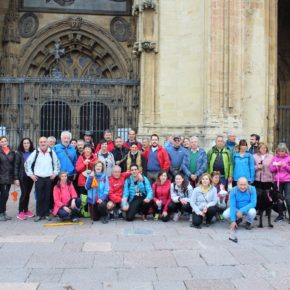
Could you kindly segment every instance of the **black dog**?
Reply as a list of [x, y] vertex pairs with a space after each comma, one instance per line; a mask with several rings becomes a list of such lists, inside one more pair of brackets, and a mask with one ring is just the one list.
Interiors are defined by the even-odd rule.
[[257, 188], [257, 209], [260, 215], [259, 218], [259, 225], [258, 227], [262, 228], [263, 226], [263, 214], [265, 211], [268, 218], [268, 225], [271, 229], [273, 226], [271, 223], [271, 215], [273, 204], [273, 203], [277, 201], [277, 197], [275, 191], [271, 189], [264, 190], [264, 189]]

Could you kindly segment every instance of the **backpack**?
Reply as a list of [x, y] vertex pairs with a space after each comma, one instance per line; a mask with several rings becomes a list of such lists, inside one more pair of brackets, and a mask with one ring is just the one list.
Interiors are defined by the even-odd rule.
[[90, 216], [90, 214], [87, 201], [87, 195], [81, 194], [80, 198], [81, 198], [80, 212], [82, 216], [82, 217], [87, 218], [91, 217]]
[[[34, 175], [34, 170], [35, 164], [39, 154], [39, 152], [37, 149], [36, 152], [35, 158], [31, 166], [31, 168]], [[52, 150], [50, 150], [49, 153], [51, 157], [52, 167], [53, 171], [54, 171], [53, 156]]]

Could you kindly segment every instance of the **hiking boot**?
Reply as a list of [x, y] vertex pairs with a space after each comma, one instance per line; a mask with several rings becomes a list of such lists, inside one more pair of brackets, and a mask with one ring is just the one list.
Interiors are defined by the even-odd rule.
[[0, 217], [0, 221], [7, 221], [3, 212], [2, 214], [1, 212]]
[[195, 225], [192, 223], [191, 222], [190, 227], [192, 227], [197, 229], [201, 229], [202, 228], [201, 225]]
[[118, 218], [120, 219], [124, 219], [122, 211], [119, 211]]
[[246, 221], [245, 228], [245, 229], [250, 230], [252, 229], [252, 227], [251, 223], [247, 222]]
[[110, 221], [108, 221], [108, 216], [104, 216], [102, 220], [103, 225], [104, 224], [106, 224]]
[[17, 214], [17, 219], [24, 220], [26, 220], [26, 216], [25, 216], [24, 212], [19, 212], [21, 213]]
[[275, 218], [274, 222], [281, 222], [285, 219], [284, 218], [283, 216], [279, 216]]
[[29, 211], [24, 212], [25, 217], [31, 218], [35, 216], [34, 215], [31, 211], [27, 210]]
[[6, 212], [4, 212], [4, 217], [5, 215], [6, 220], [12, 220], [12, 217], [8, 216]]
[[38, 222], [43, 218], [41, 216], [37, 216], [34, 218], [34, 222]]
[[176, 212], [178, 213], [174, 213], [173, 217], [173, 221], [176, 222], [178, 221], [181, 215], [181, 212]]
[[115, 217], [114, 212], [110, 212], [109, 217], [110, 220], [114, 221], [115, 219]]

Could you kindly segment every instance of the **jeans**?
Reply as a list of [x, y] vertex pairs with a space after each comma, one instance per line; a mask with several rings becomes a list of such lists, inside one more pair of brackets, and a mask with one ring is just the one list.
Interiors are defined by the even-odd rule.
[[6, 205], [9, 197], [9, 193], [11, 185], [12, 184], [0, 184], [0, 214], [5, 213], [6, 211]]
[[[217, 211], [217, 207], [216, 206], [212, 206], [207, 209], [207, 213], [205, 215], [206, 223], [208, 223], [209, 224], [214, 216], [215, 216]], [[192, 218], [192, 224], [195, 226], [200, 226], [202, 224], [203, 220], [203, 216], [199, 215], [198, 215], [194, 212], [193, 211]]]
[[143, 215], [147, 215], [148, 212], [151, 204], [151, 202], [147, 203], [144, 202], [145, 197], [141, 196], [135, 196], [131, 202], [129, 204], [129, 208], [126, 214], [126, 217], [127, 221], [133, 221], [135, 217], [135, 216], [138, 212], [142, 212]]
[[[249, 209], [247, 213], [242, 215], [246, 217], [246, 221], [251, 224], [252, 224], [254, 219], [256, 216], [256, 209], [254, 208], [250, 208], [252, 209]], [[223, 215], [225, 219], [230, 220], [230, 208], [229, 208], [224, 211]]]
[[[70, 217], [72, 219], [78, 217], [79, 213], [79, 209], [81, 204], [81, 200], [80, 198], [76, 198], [75, 201], [77, 209], [75, 208], [70, 210], [72, 211], [69, 213], [62, 208], [59, 209], [57, 213], [57, 215], [61, 218], [66, 218]], [[67, 207], [71, 208], [72, 199], [67, 205]]]

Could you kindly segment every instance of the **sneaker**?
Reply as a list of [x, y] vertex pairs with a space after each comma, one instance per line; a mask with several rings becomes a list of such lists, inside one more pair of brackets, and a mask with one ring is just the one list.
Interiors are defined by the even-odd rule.
[[190, 227], [192, 227], [197, 229], [201, 229], [202, 228], [201, 225], [195, 225], [192, 223], [191, 222]]
[[147, 222], [147, 215], [142, 215], [142, 220], [145, 222]]
[[41, 216], [37, 216], [34, 218], [34, 222], [37, 222], [41, 220], [43, 218]]
[[218, 219], [219, 217], [219, 221], [224, 221], [224, 218], [223, 214], [219, 214]]
[[17, 219], [24, 220], [26, 220], [26, 217], [24, 212], [19, 212], [21, 213], [17, 214]]
[[1, 212], [0, 217], [0, 221], [7, 221], [3, 212], [2, 214]]
[[5, 219], [8, 220], [12, 220], [12, 217], [8, 216], [5, 211], [4, 213]]
[[283, 216], [279, 216], [275, 218], [274, 222], [280, 222], [284, 220], [284, 217]]
[[29, 218], [35, 217], [34, 216], [34, 215], [31, 211], [27, 210], [29, 211], [24, 212], [24, 215]]
[[179, 219], [181, 215], [181, 213], [179, 212], [175, 213], [174, 212], [173, 221], [176, 222], [179, 220]]
[[157, 221], [158, 221], [160, 215], [159, 214], [155, 214], [154, 216], [154, 220]]
[[110, 213], [109, 215], [109, 219], [113, 221], [115, 220], [115, 218], [114, 213]]
[[238, 226], [242, 223], [243, 219], [244, 218], [239, 218], [239, 220], [238, 218], [236, 222]]
[[77, 218], [74, 218], [71, 220], [74, 224], [75, 223], [79, 222], [79, 218], [75, 217]]
[[45, 216], [44, 219], [48, 221], [51, 221], [52, 219], [50, 215], [49, 216]]
[[104, 224], [107, 224], [108, 222], [108, 216], [104, 216], [102, 220], [103, 225]]
[[123, 214], [123, 212], [121, 211], [119, 211], [118, 218], [120, 219], [124, 219]]
[[245, 228], [245, 229], [250, 230], [252, 229], [252, 227], [251, 223], [247, 222], [246, 221]]

